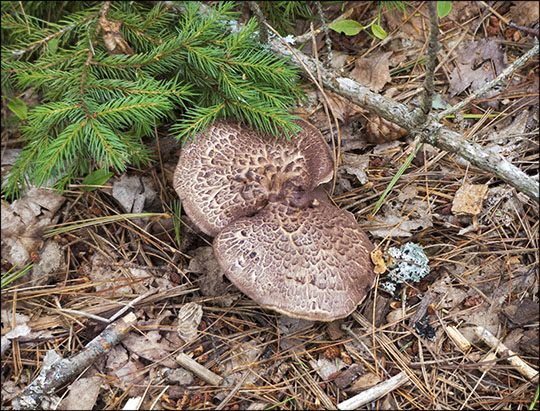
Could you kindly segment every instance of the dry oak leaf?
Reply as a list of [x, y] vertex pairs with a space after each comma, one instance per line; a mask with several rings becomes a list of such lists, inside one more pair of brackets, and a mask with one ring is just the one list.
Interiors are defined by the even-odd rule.
[[[451, 97], [459, 94], [469, 87], [473, 90], [477, 90], [493, 79], [503, 71], [507, 67], [506, 55], [502, 48], [497, 42], [491, 39], [483, 39], [460, 46], [457, 52], [456, 65], [450, 75], [450, 87], [448, 91]], [[487, 93], [485, 97], [489, 97], [500, 92], [495, 89]]]
[[510, 9], [510, 13], [512, 18], [512, 22], [519, 25], [526, 26], [530, 26], [535, 23], [538, 23], [539, 17], [539, 5], [537, 1], [513, 1], [514, 5]]
[[354, 79], [364, 86], [375, 92], [379, 92], [383, 88], [385, 84], [391, 81], [391, 78], [389, 68], [389, 59], [393, 52], [379, 53], [368, 58], [358, 58], [355, 62], [355, 67], [350, 74], [350, 77]]
[[104, 43], [108, 50], [110, 55], [122, 54], [133, 55], [134, 52], [124, 38], [119, 30], [122, 23], [119, 21], [114, 21], [108, 20], [104, 14], [102, 14], [99, 20], [99, 24], [98, 28], [101, 30]]
[[454, 198], [451, 211], [457, 215], [476, 215], [480, 213], [482, 209], [482, 204], [488, 190], [488, 186], [484, 184], [476, 185], [465, 183], [458, 190]]
[[31, 257], [31, 252], [37, 250], [42, 240], [42, 235], [45, 227], [56, 223], [59, 217], [54, 217], [56, 212], [64, 202], [65, 198], [53, 192], [40, 188], [33, 188], [28, 191], [26, 196], [13, 202], [12, 205], [2, 200], [1, 207], [1, 234], [2, 258], [7, 260], [12, 264], [16, 266], [22, 266], [29, 262]]

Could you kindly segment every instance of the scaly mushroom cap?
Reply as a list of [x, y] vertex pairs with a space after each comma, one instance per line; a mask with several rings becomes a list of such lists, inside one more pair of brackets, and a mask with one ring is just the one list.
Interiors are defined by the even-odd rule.
[[287, 198], [297, 192], [309, 192], [320, 184], [330, 180], [333, 172], [333, 159], [327, 144], [318, 130], [302, 119], [295, 122], [303, 128], [301, 132], [289, 142], [284, 139], [274, 139], [230, 121], [217, 120], [214, 124], [198, 135], [182, 149], [174, 178], [174, 187], [182, 201], [183, 207], [187, 214], [202, 231], [209, 235], [214, 236], [231, 222], [241, 217], [255, 214], [269, 202]]
[[331, 321], [349, 315], [363, 299], [374, 283], [375, 275], [370, 257], [373, 246], [364, 232], [360, 229], [353, 215], [334, 206], [321, 188], [290, 201], [272, 202], [254, 216], [238, 219], [222, 230], [214, 240], [214, 252], [219, 263], [232, 283], [256, 302], [291, 317], [323, 321]]

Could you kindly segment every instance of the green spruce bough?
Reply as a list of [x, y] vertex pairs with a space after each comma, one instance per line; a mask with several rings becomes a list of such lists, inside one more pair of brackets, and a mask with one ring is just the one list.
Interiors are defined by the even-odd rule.
[[[127, 166], [143, 167], [153, 161], [150, 147], [157, 126], [172, 124], [169, 131], [185, 141], [218, 117], [236, 117], [264, 132], [289, 136], [297, 131], [289, 111], [304, 95], [298, 80], [298, 71], [271, 54], [258, 41], [256, 22], [252, 19], [235, 32], [228, 28], [238, 17], [234, 3], [220, 2], [211, 7], [192, 2], [159, 2], [155, 4], [132, 2], [2, 2], [2, 94], [12, 99], [30, 88], [40, 93], [39, 105], [31, 107], [21, 128], [22, 152], [2, 189], [9, 198], [16, 197], [27, 184], [41, 185], [52, 184], [61, 191], [69, 184], [97, 169], [124, 172]], [[103, 21], [120, 25], [115, 37], [129, 47], [114, 53], [104, 40], [109, 28]]]

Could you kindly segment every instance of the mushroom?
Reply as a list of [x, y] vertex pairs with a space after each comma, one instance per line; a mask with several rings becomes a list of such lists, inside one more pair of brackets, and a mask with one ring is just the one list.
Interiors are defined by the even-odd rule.
[[292, 317], [312, 320], [331, 321], [349, 315], [364, 298], [373, 285], [376, 276], [369, 256], [373, 246], [365, 233], [360, 229], [353, 215], [336, 207], [319, 185], [331, 180], [333, 172], [333, 159], [328, 146], [318, 130], [304, 120], [296, 120], [302, 131], [291, 141], [275, 139], [231, 121], [218, 120], [183, 148], [174, 177], [174, 187], [182, 201], [185, 212], [203, 232], [215, 237], [213, 244], [216, 259], [231, 282], [247, 295], [261, 305]]

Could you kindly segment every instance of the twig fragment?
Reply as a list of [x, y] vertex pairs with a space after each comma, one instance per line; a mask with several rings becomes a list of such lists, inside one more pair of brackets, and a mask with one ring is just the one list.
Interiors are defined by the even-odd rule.
[[473, 332], [485, 343], [496, 351], [496, 353], [509, 355], [507, 359], [516, 369], [522, 375], [531, 380], [538, 376], [539, 372], [534, 369], [522, 360], [516, 353], [511, 350], [489, 331], [481, 326], [477, 326], [473, 328]]
[[456, 327], [452, 326], [446, 326], [445, 330], [447, 334], [454, 343], [461, 351], [465, 353], [468, 352], [471, 347], [470, 343]]
[[338, 404], [338, 410], [354, 410], [377, 399], [398, 388], [406, 382], [408, 378], [405, 372], [401, 372], [393, 377], [368, 389], [349, 399]]
[[209, 370], [194, 360], [184, 353], [180, 353], [175, 359], [183, 368], [192, 372], [200, 378], [211, 385], [216, 386], [221, 385], [223, 378]]
[[438, 33], [439, 29], [438, 22], [438, 16], [436, 10], [436, 5], [434, 1], [429, 1], [428, 5], [430, 20], [430, 32], [427, 47], [427, 51], [426, 72], [424, 82], [422, 103], [422, 107], [418, 117], [418, 124], [423, 124], [426, 120], [428, 115], [431, 111], [434, 93], [434, 73], [436, 64], [438, 48]]

